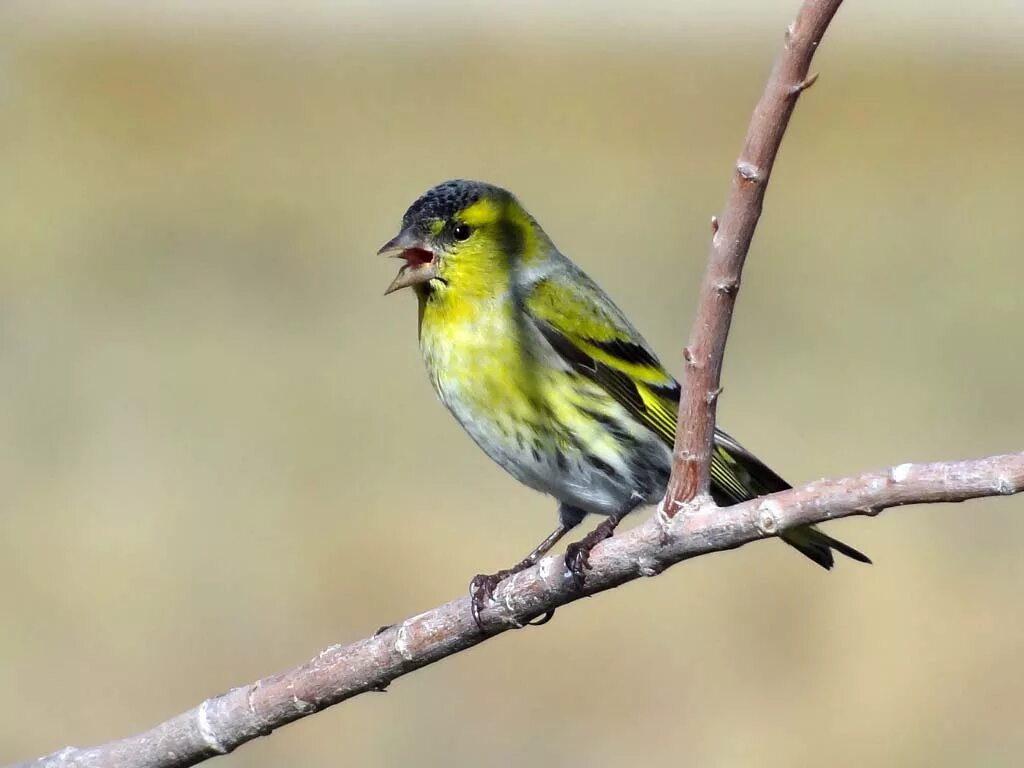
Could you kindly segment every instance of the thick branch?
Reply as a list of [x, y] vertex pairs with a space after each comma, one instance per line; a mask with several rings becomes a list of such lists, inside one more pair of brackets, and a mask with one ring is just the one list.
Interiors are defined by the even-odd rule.
[[481, 635], [471, 616], [468, 598], [458, 599], [346, 646], [330, 646], [300, 667], [218, 695], [144, 733], [101, 746], [84, 749], [70, 747], [46, 757], [8, 768], [113, 768], [181, 768], [230, 751], [281, 726], [363, 693], [383, 690], [396, 678], [452, 655], [565, 604], [643, 576], [653, 576], [680, 561], [708, 553], [735, 548], [797, 526], [860, 514], [873, 515], [886, 508], [908, 504], [959, 501], [986, 496], [1015, 494], [1024, 489], [1024, 452], [968, 461], [897, 466], [885, 471], [820, 481], [731, 507], [720, 508], [708, 501], [670, 519], [659, 513], [642, 525], [599, 545], [592, 554], [585, 591], [577, 591], [559, 556], [550, 557], [498, 586], [493, 604], [481, 614], [489, 634]]
[[721, 217], [712, 221], [713, 235], [707, 267], [688, 346], [684, 351], [685, 367], [682, 398], [677, 423], [674, 467], [666, 495], [665, 514], [674, 516], [682, 504], [709, 493], [709, 470], [723, 358], [742, 270], [762, 209], [765, 192], [783, 136], [798, 97], [816, 78], [808, 76], [811, 60], [842, 0], [806, 0], [786, 35], [785, 44], [752, 117], [743, 149], [735, 168], [731, 189]]

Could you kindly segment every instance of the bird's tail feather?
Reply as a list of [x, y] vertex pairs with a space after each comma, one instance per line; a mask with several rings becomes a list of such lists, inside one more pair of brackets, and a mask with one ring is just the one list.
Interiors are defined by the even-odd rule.
[[[717, 503], [725, 505], [739, 503], [748, 499], [785, 490], [791, 487], [787, 482], [728, 434], [716, 428], [716, 448], [712, 455], [711, 472], [713, 482], [711, 492]], [[871, 560], [864, 554], [844, 543], [835, 539], [813, 526], [807, 525], [784, 532], [780, 538], [826, 570], [834, 566], [833, 550], [860, 562], [870, 564]]]
[[872, 562], [867, 556], [850, 546], [826, 534], [813, 526], [808, 525], [797, 528], [782, 534], [781, 538], [788, 544], [825, 569], [831, 569], [834, 564], [833, 550], [860, 562], [870, 564]]

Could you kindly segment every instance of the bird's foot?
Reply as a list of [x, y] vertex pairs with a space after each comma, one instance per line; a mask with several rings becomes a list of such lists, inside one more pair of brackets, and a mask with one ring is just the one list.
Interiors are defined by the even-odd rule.
[[485, 632], [480, 616], [480, 612], [493, 597], [493, 591], [503, 578], [507, 575], [508, 571], [500, 571], [494, 574], [477, 574], [470, 582], [469, 591], [471, 603], [471, 611], [474, 622], [480, 631]]
[[619, 520], [610, 516], [578, 542], [572, 543], [567, 547], [565, 555], [565, 566], [572, 577], [576, 588], [580, 590], [584, 587], [586, 576], [586, 570], [590, 568], [589, 556], [592, 549], [599, 543], [612, 536]]
[[[471, 580], [469, 589], [472, 615], [475, 624], [481, 632], [485, 631], [481, 619], [480, 612], [493, 598], [494, 591], [500, 582], [509, 577], [518, 573], [535, 564], [532, 558], [527, 558], [511, 568], [502, 570], [492, 574], [478, 574]], [[553, 609], [540, 617], [529, 622], [530, 625], [539, 626], [548, 622], [554, 615]]]
[[494, 591], [500, 582], [532, 565], [530, 561], [524, 560], [511, 568], [502, 570], [492, 574], [478, 574], [471, 581], [469, 590], [471, 602], [471, 609], [474, 622], [480, 631], [484, 632], [480, 614], [481, 610], [492, 600]]

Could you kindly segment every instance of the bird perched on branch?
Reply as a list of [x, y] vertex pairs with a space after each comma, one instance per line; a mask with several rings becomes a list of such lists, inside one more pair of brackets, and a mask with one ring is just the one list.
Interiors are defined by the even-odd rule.
[[[475, 578], [470, 586], [475, 620], [500, 580], [534, 564], [589, 513], [606, 517], [596, 529], [566, 550], [565, 565], [582, 586], [590, 552], [634, 508], [663, 498], [670, 472], [680, 388], [636, 329], [600, 287], [558, 250], [539, 224], [508, 191], [486, 183], [454, 179], [428, 190], [406, 210], [399, 233], [379, 250], [405, 261], [386, 293], [412, 286], [419, 301], [419, 344], [432, 383], [441, 400], [483, 451], [523, 484], [553, 496], [559, 503], [557, 527], [523, 560], [511, 568]], [[716, 430], [711, 466], [712, 496], [719, 505], [734, 504], [791, 487], [778, 475], [722, 430]], [[826, 569], [833, 567], [833, 550], [867, 564], [868, 557], [810, 525], [783, 532], [783, 540]]]

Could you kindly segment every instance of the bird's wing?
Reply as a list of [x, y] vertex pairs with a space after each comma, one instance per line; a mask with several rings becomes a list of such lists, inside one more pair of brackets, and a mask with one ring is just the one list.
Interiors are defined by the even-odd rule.
[[[524, 309], [545, 340], [577, 373], [599, 385], [637, 420], [655, 433], [670, 447], [674, 442], [681, 387], [664, 368], [646, 342], [602, 289], [581, 272], [574, 270], [570, 280], [559, 274], [540, 279], [526, 292]], [[785, 481], [728, 435], [717, 428], [710, 469], [716, 495], [722, 502], [735, 503], [790, 487]]]
[[715, 444], [712, 456], [711, 475], [716, 486], [715, 490], [723, 497], [718, 502], [737, 503], [790, 488], [788, 483], [758, 458], [729, 435], [717, 427], [715, 433]]
[[524, 294], [524, 310], [545, 340], [575, 372], [599, 385], [635, 418], [670, 444], [674, 441], [679, 385], [665, 369], [644, 340], [605, 293], [583, 273], [570, 267], [571, 274], [558, 272], [538, 280]]
[[[673, 445], [681, 388], [665, 370], [647, 344], [605, 293], [584, 274], [570, 264], [567, 272], [557, 272], [539, 280], [526, 291], [523, 303], [527, 314], [550, 346], [580, 375], [596, 383], [636, 419], [660, 437], [668, 447]], [[734, 504], [792, 487], [728, 434], [716, 428], [710, 466], [712, 495], [719, 504]], [[872, 562], [864, 554], [811, 526], [801, 526], [782, 533], [783, 540], [826, 569], [834, 564], [833, 549], [860, 562]]]

